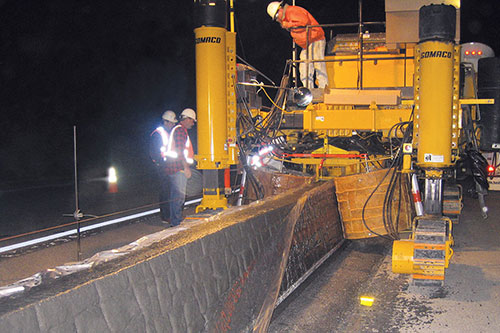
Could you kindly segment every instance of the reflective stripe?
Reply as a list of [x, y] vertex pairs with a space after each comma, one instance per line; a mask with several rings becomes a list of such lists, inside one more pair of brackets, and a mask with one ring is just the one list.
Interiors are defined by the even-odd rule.
[[[183, 151], [185, 159], [188, 164], [193, 164], [194, 162], [193, 158], [194, 154], [191, 142], [188, 134], [186, 133], [187, 134], [187, 138], [184, 151]], [[178, 155], [176, 151], [172, 149], [172, 145], [174, 140], [174, 133], [177, 128], [182, 127], [182, 125], [177, 125], [172, 129], [169, 141], [167, 152], [168, 157], [176, 158], [179, 156]]]
[[167, 149], [169, 144], [170, 138], [168, 133], [164, 128], [160, 126], [155, 131], [159, 133], [162, 139], [162, 145], [160, 148], [161, 158], [162, 156], [163, 160], [166, 160], [167, 156]]
[[189, 136], [187, 136], [186, 145], [185, 144], [184, 154], [186, 161], [188, 164], [192, 164], [194, 163], [193, 156], [194, 158], [194, 154], [193, 150]]
[[166, 155], [171, 158], [176, 159], [178, 156], [177, 152], [173, 149], [172, 148], [173, 143], [174, 139], [174, 131], [181, 125], [177, 125], [171, 130], [171, 134], [169, 138], [168, 147], [167, 145]]

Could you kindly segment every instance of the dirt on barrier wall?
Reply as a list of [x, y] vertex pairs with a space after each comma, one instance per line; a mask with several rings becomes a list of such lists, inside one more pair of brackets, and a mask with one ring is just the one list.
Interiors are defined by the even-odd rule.
[[214, 217], [193, 222], [190, 228], [162, 240], [137, 253], [130, 253], [116, 260], [99, 264], [89, 269], [34, 288], [20, 297], [3, 302], [0, 308], [0, 326], [7, 331], [23, 330], [28, 331], [233, 331], [266, 330], [279, 295], [299, 280], [302, 274], [314, 266], [316, 260], [332, 250], [341, 238], [339, 221], [331, 211], [335, 212], [333, 183], [307, 185], [244, 207], [234, 208]]

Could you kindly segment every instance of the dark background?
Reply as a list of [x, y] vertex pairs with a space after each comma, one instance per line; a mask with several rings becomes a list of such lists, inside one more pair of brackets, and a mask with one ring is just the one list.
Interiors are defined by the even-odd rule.
[[[156, 127], [163, 111], [170, 108], [178, 113], [185, 107], [196, 107], [193, 29], [193, 0], [108, 0], [104, 1], [68, 0], [0, 0], [0, 106], [1, 110], [0, 133], [0, 183], [4, 188], [14, 188], [31, 183], [53, 183], [69, 181], [73, 178], [73, 125], [77, 126], [79, 171], [82, 178], [103, 177], [111, 164], [116, 165], [120, 174], [147, 174], [152, 171], [147, 145], [150, 132]], [[269, 1], [255, 0], [235, 0], [238, 54], [278, 83], [286, 61], [290, 57], [291, 45], [289, 34], [267, 17], [266, 8]], [[462, 1], [461, 32], [462, 42], [476, 41], [488, 44], [500, 55], [500, 47], [498, 21], [500, 16], [492, 1]], [[296, 4], [307, 8], [320, 23], [357, 22], [357, 0], [305, 1], [296, 0]], [[385, 21], [384, 0], [364, 0], [364, 21]]]

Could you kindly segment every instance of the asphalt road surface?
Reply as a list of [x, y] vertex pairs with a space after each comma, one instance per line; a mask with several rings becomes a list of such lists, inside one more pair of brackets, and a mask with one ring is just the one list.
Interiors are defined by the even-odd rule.
[[[299, 288], [275, 310], [269, 332], [500, 332], [500, 217], [499, 192], [490, 192], [487, 201], [490, 210], [488, 219], [482, 219], [480, 209], [476, 200], [465, 198], [464, 209], [460, 222], [454, 225], [455, 253], [446, 274], [445, 286], [441, 288], [427, 288], [411, 286], [409, 276], [393, 274], [391, 270], [391, 245], [381, 240], [359, 241], [348, 243], [343, 252], [331, 258], [319, 269]], [[373, 296], [375, 300], [372, 307], [361, 306], [359, 297], [363, 295]]]

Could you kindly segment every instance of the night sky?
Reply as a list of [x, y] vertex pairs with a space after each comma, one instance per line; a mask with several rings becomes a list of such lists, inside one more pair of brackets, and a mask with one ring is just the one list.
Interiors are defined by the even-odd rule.
[[[139, 174], [151, 171], [147, 145], [150, 132], [156, 127], [164, 110], [171, 109], [179, 113], [185, 107], [196, 108], [192, 9], [192, 0], [108, 0], [104, 1], [66, 0], [0, 0], [0, 96], [2, 117], [0, 128], [0, 185], [16, 186], [22, 182], [54, 182], [71, 180], [73, 176], [73, 124], [78, 127], [78, 152], [79, 168], [84, 178], [103, 176], [108, 166], [113, 164], [125, 170]], [[235, 0], [238, 55], [279, 83], [285, 63], [291, 52], [290, 36], [266, 15], [267, 0]], [[492, 1], [462, 1], [462, 42], [474, 41], [489, 44], [500, 56], [500, 47], [498, 23], [500, 16]], [[296, 4], [307, 8], [320, 23], [357, 22], [357, 0], [305, 1], [296, 0]], [[364, 0], [364, 14], [365, 21], [384, 21], [384, 0]]]

